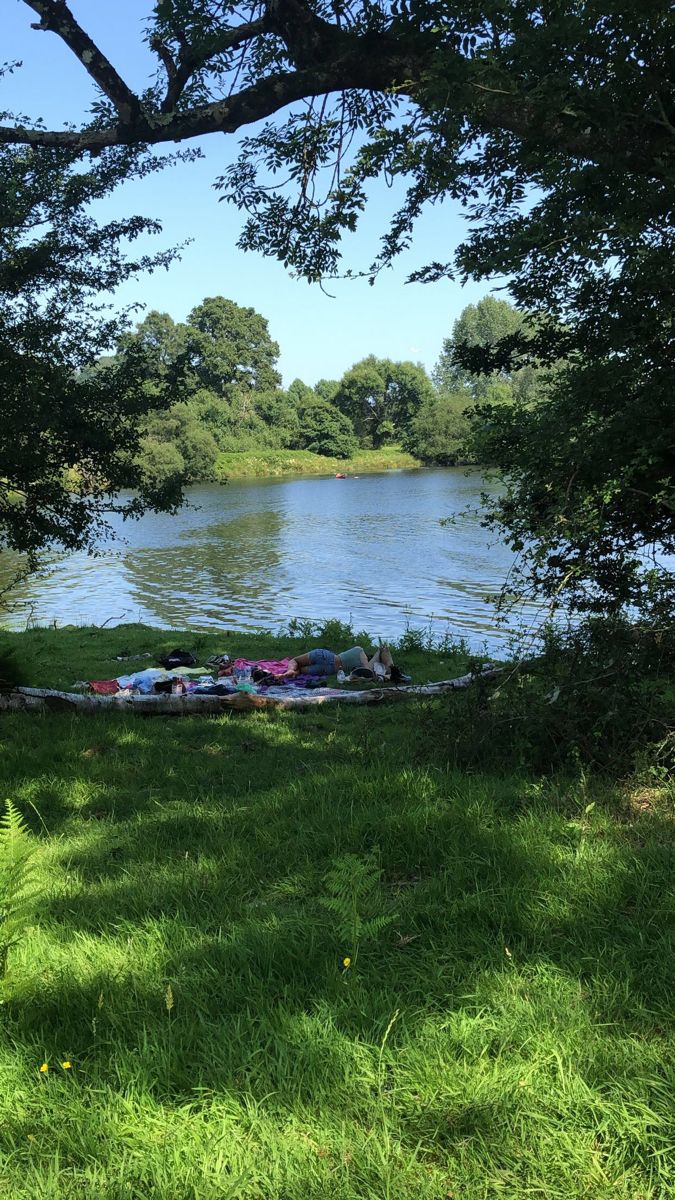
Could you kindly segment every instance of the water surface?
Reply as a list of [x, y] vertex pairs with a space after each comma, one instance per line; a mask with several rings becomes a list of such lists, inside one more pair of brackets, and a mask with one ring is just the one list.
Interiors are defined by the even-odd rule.
[[[454, 470], [391, 472], [341, 480], [319, 477], [234, 482], [225, 486], [199, 486], [189, 490], [190, 505], [174, 516], [152, 514], [137, 522], [114, 522], [121, 541], [105, 544], [99, 557], [76, 554], [54, 557], [47, 572], [20, 590], [21, 604], [5, 623], [20, 629], [27, 623], [112, 624], [129, 621], [174, 628], [280, 629], [292, 618], [320, 621], [338, 616], [374, 637], [395, 638], [409, 625], [420, 628], [432, 622], [438, 633], [446, 628], [475, 647], [497, 648], [505, 636], [488, 597], [499, 590], [514, 556], [481, 527], [478, 513], [465, 512], [478, 504], [485, 485], [479, 473]], [[441, 525], [441, 517], [455, 516], [454, 524]]]

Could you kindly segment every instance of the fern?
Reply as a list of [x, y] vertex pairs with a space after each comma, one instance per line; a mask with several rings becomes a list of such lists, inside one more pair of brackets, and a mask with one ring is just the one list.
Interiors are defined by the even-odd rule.
[[375, 939], [395, 918], [395, 913], [381, 912], [383, 905], [388, 906], [388, 898], [383, 896], [381, 884], [381, 871], [374, 852], [362, 857], [351, 854], [341, 856], [324, 878], [327, 894], [320, 900], [333, 916], [335, 931], [341, 939], [344, 948], [349, 948], [352, 960], [355, 965], [360, 945], [364, 942]]
[[0, 978], [6, 974], [8, 953], [22, 939], [34, 920], [36, 904], [41, 892], [34, 884], [35, 876], [35, 851], [29, 830], [21, 814], [10, 799], [5, 802], [5, 813], [0, 819]]

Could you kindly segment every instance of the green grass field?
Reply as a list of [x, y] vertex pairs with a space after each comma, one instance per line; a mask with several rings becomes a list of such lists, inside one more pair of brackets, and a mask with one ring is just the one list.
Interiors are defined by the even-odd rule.
[[[179, 719], [6, 714], [0, 727], [2, 786], [32, 827], [44, 892], [38, 924], [12, 954], [0, 1012], [0, 1194], [14, 1200], [438, 1200], [664, 1200], [674, 1194], [673, 870], [675, 849], [672, 797], [664, 786], [462, 773], [448, 766], [447, 748], [435, 732], [437, 706], [414, 703], [389, 707]], [[176, 634], [136, 626], [105, 630], [70, 629], [10, 635], [28, 683], [58, 686], [122, 671], [113, 655], [192, 648], [202, 657], [221, 649], [270, 655], [299, 647], [290, 639]], [[461, 652], [430, 655], [418, 650], [402, 657], [418, 680], [460, 674], [467, 664]], [[441, 704], [462, 706], [461, 692]]]

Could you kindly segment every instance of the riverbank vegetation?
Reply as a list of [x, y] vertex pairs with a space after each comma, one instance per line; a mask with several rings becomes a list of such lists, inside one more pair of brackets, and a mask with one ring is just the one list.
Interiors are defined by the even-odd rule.
[[302, 450], [260, 450], [223, 452], [219, 454], [215, 467], [215, 480], [220, 481], [231, 478], [268, 477], [291, 475], [321, 475], [342, 472], [355, 475], [391, 470], [411, 469], [421, 465], [418, 458], [393, 445], [379, 450], [359, 450], [349, 459], [339, 459]]
[[457, 465], [476, 461], [468, 444], [476, 402], [500, 405], [534, 401], [539, 374], [536, 370], [496, 371], [487, 379], [452, 365], [455, 344], [460, 340], [472, 346], [491, 347], [499, 338], [522, 328], [523, 318], [509, 303], [489, 296], [464, 310], [443, 346], [432, 380], [420, 364], [367, 357], [347, 370], [340, 380], [321, 379], [312, 387], [297, 378], [284, 390], [276, 366], [280, 348], [269, 334], [267, 322], [260, 314], [221, 297], [207, 298], [190, 313], [185, 323], [175, 323], [167, 313], [152, 312], [120, 339], [115, 356], [102, 358], [91, 373], [93, 379], [106, 379], [108, 371], [133, 370], [152, 404], [151, 414], [143, 423], [139, 466], [156, 487], [173, 479], [185, 483], [219, 481], [228, 476], [276, 474], [292, 471], [295, 454], [304, 455], [312, 473], [328, 473], [335, 469], [353, 471], [419, 464]]
[[[28, 823], [38, 896], [35, 927], [10, 953], [2, 1001], [0, 1179], [11, 1200], [121, 1199], [194, 1200], [385, 1196], [406, 1200], [529, 1194], [659, 1200], [672, 1190], [672, 964], [669, 941], [674, 915], [670, 882], [675, 840], [672, 788], [656, 760], [628, 764], [619, 777], [592, 768], [583, 745], [563, 771], [533, 770], [522, 711], [513, 712], [510, 755], [501, 765], [487, 743], [470, 762], [456, 732], [479, 739], [508, 720], [508, 688], [522, 689], [516, 675], [502, 695], [461, 693], [437, 702], [369, 709], [178, 720], [16, 715], [3, 719], [2, 785]], [[219, 649], [269, 657], [352, 631], [335, 626], [288, 635], [202, 634], [144, 628], [35, 630], [6, 637], [26, 682], [68, 687], [79, 677], [104, 677], [129, 668], [116, 655], [161, 654], [181, 643], [203, 658]], [[408, 632], [397, 654], [418, 680], [461, 673], [469, 663], [465, 648]], [[527, 676], [531, 719], [555, 718], [550, 679]]]

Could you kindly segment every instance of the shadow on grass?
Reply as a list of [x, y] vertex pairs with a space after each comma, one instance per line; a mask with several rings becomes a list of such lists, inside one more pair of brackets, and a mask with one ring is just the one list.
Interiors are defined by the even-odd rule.
[[[49, 832], [55, 889], [46, 906], [41, 931], [24, 957], [7, 1010], [8, 1032], [24, 1055], [69, 1053], [95, 1083], [134, 1089], [170, 1106], [225, 1091], [285, 1110], [311, 1107], [362, 1122], [394, 1100], [400, 1142], [432, 1156], [474, 1141], [495, 1158], [518, 1136], [512, 1118], [564, 1121], [584, 1107], [563, 1080], [579, 1071], [600, 1091], [634, 1088], [644, 1072], [646, 1092], [662, 1083], [661, 1051], [672, 994], [670, 939], [674, 915], [667, 885], [675, 858], [674, 826], [666, 816], [651, 811], [621, 824], [614, 801], [588, 811], [588, 796], [562, 784], [542, 789], [523, 781], [449, 775], [439, 765], [412, 765], [415, 738], [386, 713], [361, 714], [358, 722], [336, 713], [328, 717], [147, 723], [54, 724], [51, 770], [5, 768], [5, 788], [36, 809]], [[326, 874], [344, 855], [375, 855], [381, 875], [361, 917], [386, 917], [384, 929], [355, 946], [351, 918], [328, 909]], [[538, 1106], [528, 1106], [528, 1079], [535, 1070], [546, 1083]]]

